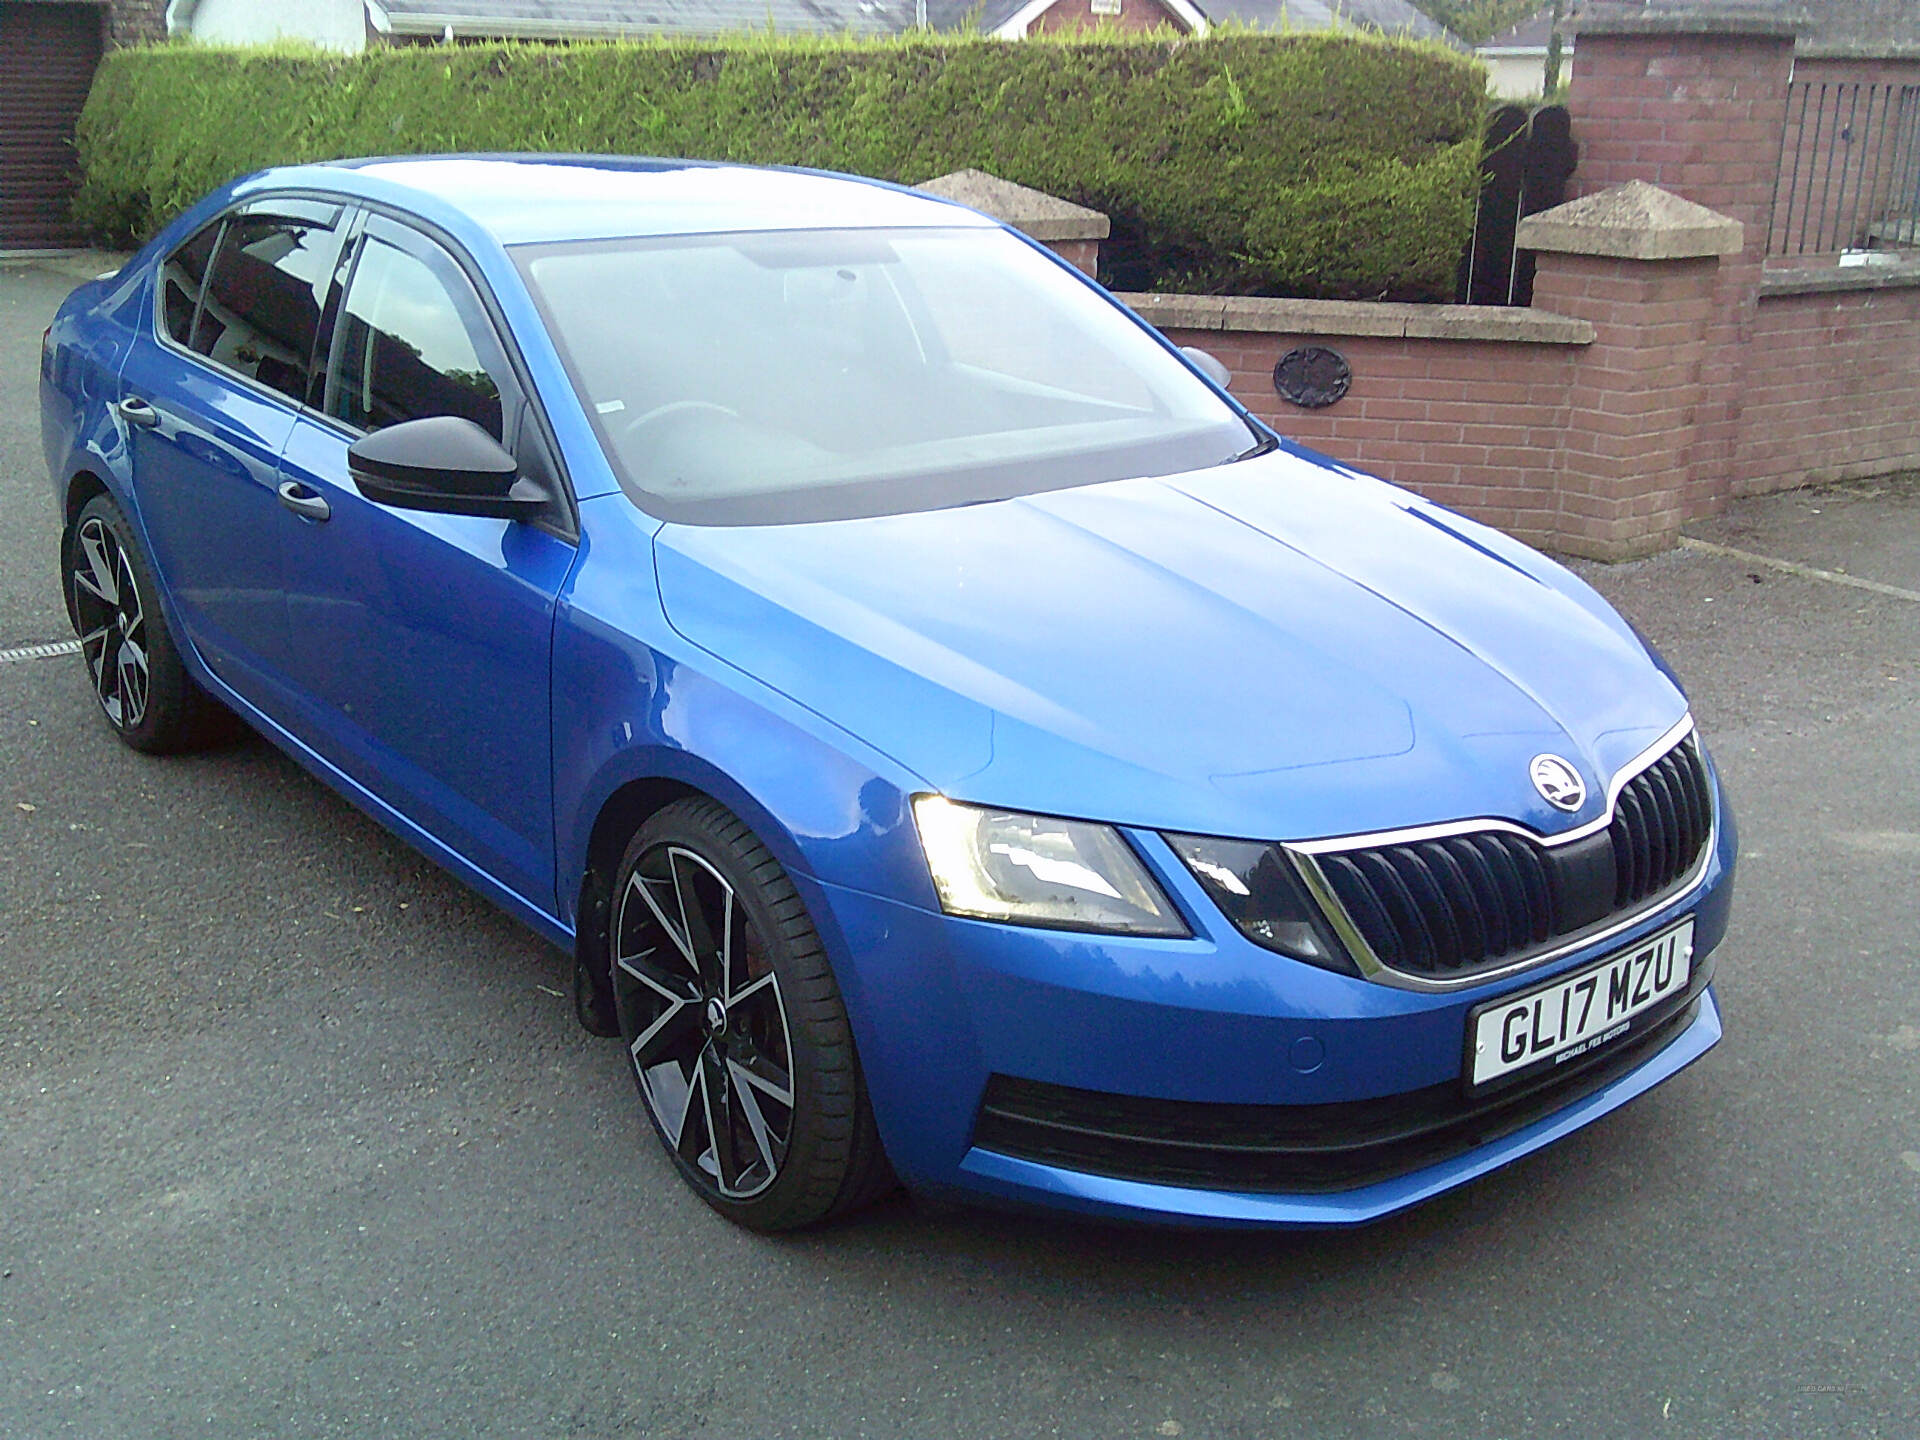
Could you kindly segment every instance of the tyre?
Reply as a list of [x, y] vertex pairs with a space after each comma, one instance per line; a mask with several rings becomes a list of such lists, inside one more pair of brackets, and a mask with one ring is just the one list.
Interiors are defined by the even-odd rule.
[[160, 606], [152, 572], [134, 534], [115, 502], [103, 493], [86, 502], [64, 539], [63, 556], [69, 609], [100, 709], [120, 739], [136, 750], [154, 754], [187, 750], [228, 737], [237, 729], [237, 721], [188, 675]]
[[709, 1205], [736, 1223], [761, 1231], [788, 1230], [851, 1211], [891, 1187], [844, 1006], [816, 932], [787, 874], [746, 825], [710, 798], [689, 798], [665, 807], [642, 824], [625, 851], [616, 878], [609, 945], [616, 1011], [647, 1116], [682, 1176]]

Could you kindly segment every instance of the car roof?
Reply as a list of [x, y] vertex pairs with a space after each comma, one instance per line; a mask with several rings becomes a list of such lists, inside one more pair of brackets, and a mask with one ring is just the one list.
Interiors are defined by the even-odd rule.
[[761, 168], [696, 161], [573, 155], [452, 155], [361, 159], [266, 171], [240, 188], [317, 188], [398, 206], [446, 223], [457, 215], [505, 245], [610, 238], [829, 228], [992, 226], [995, 222], [952, 203], [887, 183], [813, 171]]

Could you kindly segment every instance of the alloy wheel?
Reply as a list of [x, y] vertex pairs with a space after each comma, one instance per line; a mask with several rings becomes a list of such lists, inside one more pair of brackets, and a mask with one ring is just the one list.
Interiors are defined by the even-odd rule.
[[655, 1122], [684, 1165], [725, 1200], [747, 1200], [766, 1191], [778, 1177], [794, 1135], [794, 1087], [787, 1013], [765, 940], [729, 881], [699, 854], [683, 845], [663, 842], [642, 852], [620, 897], [614, 926], [613, 969], [617, 1002], [627, 1021], [632, 1061]]
[[127, 731], [138, 727], [146, 714], [151, 687], [145, 607], [127, 555], [110, 528], [99, 516], [89, 516], [79, 525], [72, 551], [70, 576], [83, 651], [101, 707], [114, 726]]

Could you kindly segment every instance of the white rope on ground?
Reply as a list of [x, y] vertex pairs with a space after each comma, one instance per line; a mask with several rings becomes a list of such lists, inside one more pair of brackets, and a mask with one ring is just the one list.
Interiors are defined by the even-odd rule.
[[0, 649], [0, 663], [73, 655], [81, 652], [81, 642], [76, 639]]

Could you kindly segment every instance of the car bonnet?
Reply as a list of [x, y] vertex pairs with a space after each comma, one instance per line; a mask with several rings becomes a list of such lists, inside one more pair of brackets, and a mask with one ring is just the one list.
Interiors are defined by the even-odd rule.
[[[775, 528], [663, 526], [655, 541], [667, 617], [683, 635], [880, 749], [944, 794], [984, 803], [1168, 829], [1269, 838], [1306, 838], [1497, 814], [1551, 833], [1604, 813], [1608, 778], [1684, 718], [1687, 703], [1626, 626], [1574, 577], [1522, 547], [1385, 484], [1285, 451], [1185, 476], [1109, 483], [950, 510]], [[1572, 816], [1548, 807], [1531, 785], [1529, 762], [1543, 751], [1563, 755], [1587, 777], [1588, 803]]]

